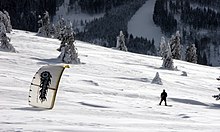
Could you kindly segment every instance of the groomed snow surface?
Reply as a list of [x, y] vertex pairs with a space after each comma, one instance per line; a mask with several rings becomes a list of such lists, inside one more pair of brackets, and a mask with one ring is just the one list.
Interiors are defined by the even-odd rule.
[[[12, 44], [19, 53], [0, 52], [0, 131], [28, 131], [79, 132], [169, 132], [173, 131], [184, 132], [199, 132], [204, 131], [215, 132], [219, 132], [220, 128], [220, 116], [219, 111], [220, 107], [220, 103], [211, 96], [219, 93], [217, 89], [220, 82], [216, 80], [220, 72], [219, 68], [205, 66], [174, 60], [174, 65], [178, 67], [178, 71], [173, 71], [161, 69], [162, 61], [160, 57], [149, 56], [120, 51], [93, 45], [80, 41], [76, 41], [76, 46], [79, 52], [79, 57], [83, 64], [73, 65], [72, 63], [71, 68], [65, 70], [61, 80], [54, 108], [50, 110], [35, 108], [28, 105], [28, 99], [29, 89], [32, 78], [37, 70], [42, 66], [49, 65], [58, 65], [63, 64], [57, 59], [59, 52], [55, 50], [59, 47], [60, 42], [58, 40], [38, 37], [34, 33], [16, 30], [9, 34], [11, 38]], [[168, 106], [158, 106], [160, 100], [159, 96], [163, 89], [166, 89], [168, 96]], [[151, 84], [152, 79], [155, 77], [157, 71], [162, 79], [163, 85]], [[187, 72], [188, 76], [181, 76], [183, 70]]]

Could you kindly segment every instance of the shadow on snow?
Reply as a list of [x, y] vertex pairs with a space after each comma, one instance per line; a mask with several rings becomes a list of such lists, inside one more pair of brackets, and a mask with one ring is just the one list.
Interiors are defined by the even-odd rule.
[[40, 61], [40, 62], [37, 63], [39, 64], [57, 64], [64, 63], [62, 61], [57, 58], [45, 59], [36, 58], [32, 57], [31, 59], [34, 59]]
[[23, 107], [19, 108], [12, 108], [10, 109], [16, 110], [29, 111], [42, 111], [51, 110], [49, 109], [42, 108], [34, 107]]
[[110, 108], [110, 107], [98, 105], [89, 103], [82, 102], [78, 102], [79, 104], [91, 107], [100, 108]]
[[168, 98], [176, 102], [185, 103], [186, 104], [197, 105], [206, 106], [210, 106], [206, 104], [195, 100], [190, 99], [186, 99], [174, 98]]

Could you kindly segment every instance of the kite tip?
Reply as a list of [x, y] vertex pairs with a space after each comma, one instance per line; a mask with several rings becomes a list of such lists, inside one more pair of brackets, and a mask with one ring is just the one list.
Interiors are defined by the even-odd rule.
[[66, 68], [70, 68], [70, 66], [69, 65], [65, 65], [62, 67]]

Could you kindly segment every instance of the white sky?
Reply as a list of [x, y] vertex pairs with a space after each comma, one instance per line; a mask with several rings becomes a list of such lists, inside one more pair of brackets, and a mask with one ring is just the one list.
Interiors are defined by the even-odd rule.
[[[60, 83], [54, 108], [51, 110], [47, 110], [34, 108], [28, 105], [28, 96], [31, 80], [35, 73], [42, 65], [63, 64], [57, 60], [59, 53], [56, 49], [58, 48], [60, 43], [58, 40], [38, 37], [33, 33], [15, 30], [10, 35], [13, 45], [19, 53], [0, 52], [0, 125], [0, 131], [41, 131], [88, 132], [148, 132], [146, 131], [161, 132], [179, 131], [182, 132], [199, 132], [203, 131], [218, 132], [220, 128], [220, 114], [219, 116], [220, 103], [211, 96], [219, 93], [217, 89], [219, 83], [216, 79], [219, 75], [220, 69], [218, 68], [203, 66], [175, 60], [174, 65], [178, 67], [178, 71], [173, 71], [161, 69], [162, 61], [160, 57], [149, 56], [120, 51], [93, 45], [76, 40], [76, 46], [79, 52], [79, 57], [84, 64], [70, 65], [72, 67], [65, 70]], [[165, 88], [168, 94], [168, 105], [172, 105], [172, 107], [158, 106], [160, 93]], [[162, 79], [163, 85], [150, 84], [157, 71]], [[182, 71], [187, 71], [188, 77], [181, 76]]]

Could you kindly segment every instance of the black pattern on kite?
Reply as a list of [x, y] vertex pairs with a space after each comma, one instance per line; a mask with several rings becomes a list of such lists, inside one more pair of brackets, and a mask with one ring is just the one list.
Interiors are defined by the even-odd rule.
[[40, 95], [39, 98], [41, 101], [42, 102], [48, 99], [46, 98], [48, 90], [48, 89], [51, 83], [51, 79], [52, 77], [50, 73], [51, 72], [45, 71], [41, 73], [40, 78], [41, 76], [40, 81], [40, 88], [41, 88], [39, 92]]

